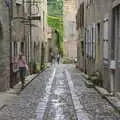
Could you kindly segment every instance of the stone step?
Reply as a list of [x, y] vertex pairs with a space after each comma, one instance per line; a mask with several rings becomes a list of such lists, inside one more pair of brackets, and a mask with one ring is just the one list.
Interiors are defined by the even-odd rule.
[[93, 88], [94, 86], [95, 85], [91, 82], [86, 80], [86, 82], [85, 83], [88, 88]]

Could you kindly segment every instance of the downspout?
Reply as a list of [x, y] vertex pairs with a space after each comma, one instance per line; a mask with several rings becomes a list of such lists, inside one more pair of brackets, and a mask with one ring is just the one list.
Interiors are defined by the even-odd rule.
[[[24, 7], [25, 1], [24, 0], [22, 1], [23, 3], [23, 20], [25, 20], [25, 11]], [[24, 36], [23, 40], [24, 40], [23, 42], [25, 43], [25, 24], [23, 21], [23, 28], [24, 35], [23, 38]], [[25, 53], [25, 44], [24, 45], [24, 55]], [[26, 56], [26, 58], [27, 58], [27, 57]]]
[[10, 5], [8, 9], [9, 19], [9, 36], [10, 34], [9, 45], [10, 45], [9, 48], [9, 53], [10, 67], [10, 87], [12, 88], [13, 87], [12, 82], [13, 74], [13, 70], [12, 57], [12, 23], [11, 25], [13, 14], [13, 0], [11, 0]]

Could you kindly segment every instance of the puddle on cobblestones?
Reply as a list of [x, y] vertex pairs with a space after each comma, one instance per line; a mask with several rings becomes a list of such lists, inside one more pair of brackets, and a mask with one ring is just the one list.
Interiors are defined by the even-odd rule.
[[62, 120], [60, 119], [64, 120], [64, 117], [62, 107], [64, 104], [65, 103], [59, 103], [59, 101], [57, 100], [52, 100], [53, 108], [53, 109], [57, 110], [56, 111], [55, 115], [56, 113], [55, 118], [55, 120]]
[[55, 95], [59, 95], [64, 94], [64, 90], [61, 88], [57, 88], [54, 92]]
[[48, 101], [50, 94], [51, 89], [53, 81], [55, 75], [56, 69], [54, 69], [54, 71], [52, 75], [49, 79], [49, 81], [47, 85], [46, 86], [45, 93], [43, 99], [42, 98], [37, 107], [36, 113], [37, 115], [37, 120], [43, 120], [45, 110], [47, 106]]
[[[67, 82], [66, 82], [64, 74], [61, 73], [57, 71], [57, 73], [55, 77], [54, 83], [52, 84], [54, 84], [52, 89], [48, 104], [48, 106], [45, 113], [44, 120], [76, 120], [76, 119], [73, 106], [71, 97]], [[62, 78], [64, 79], [61, 79]]]

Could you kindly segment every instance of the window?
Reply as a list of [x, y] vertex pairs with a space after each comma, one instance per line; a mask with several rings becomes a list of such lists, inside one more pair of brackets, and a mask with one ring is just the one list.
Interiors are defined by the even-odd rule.
[[14, 45], [14, 56], [17, 56], [17, 42], [15, 40]]
[[16, 10], [18, 16], [20, 12], [20, 4], [17, 4], [16, 2]]
[[96, 26], [97, 25], [93, 24], [93, 34], [92, 32], [93, 36], [93, 57], [95, 60], [96, 54]]
[[96, 53], [96, 33], [95, 28], [96, 30], [95, 24], [91, 24], [93, 25], [89, 25], [87, 29], [86, 38], [86, 54], [90, 57], [94, 59], [95, 59]]
[[103, 51], [104, 59], [108, 59], [108, 22], [107, 18], [104, 22], [104, 31], [103, 29], [104, 32], [103, 46], [104, 45]]
[[24, 53], [24, 42], [21, 42], [21, 52]]
[[90, 6], [90, 5], [95, 3], [95, 0], [86, 0], [86, 5], [87, 7]]

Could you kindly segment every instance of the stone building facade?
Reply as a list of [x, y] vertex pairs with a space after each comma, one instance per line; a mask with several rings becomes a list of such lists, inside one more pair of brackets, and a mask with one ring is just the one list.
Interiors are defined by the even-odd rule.
[[[48, 49], [47, 44], [48, 46], [47, 41], [47, 0], [41, 1], [33, 1], [31, 0], [31, 3], [27, 3], [26, 6], [26, 14], [28, 14], [28, 16], [31, 16], [31, 25], [30, 32], [31, 44], [30, 42], [31, 49], [30, 53], [32, 55], [30, 55], [31, 57], [29, 61], [30, 61], [34, 62], [35, 66], [35, 68], [37, 68], [41, 69], [45, 62], [47, 62], [47, 56], [48, 52], [47, 47]], [[27, 12], [30, 6], [31, 10], [31, 13], [27, 13]]]
[[[109, 45], [110, 37], [108, 33], [110, 33], [109, 24], [110, 24], [111, 14], [111, 9], [112, 1], [102, 0], [101, 1], [97, 0], [85, 0], [83, 1], [84, 5], [84, 27], [82, 35], [84, 39], [83, 44], [83, 50], [84, 54], [83, 58], [84, 62], [82, 67], [86, 73], [87, 72], [89, 74], [94, 73], [92, 72], [98, 71], [102, 74], [103, 78], [103, 86], [109, 90], [110, 90], [109, 73]], [[80, 28], [81, 30], [81, 27]]]
[[[42, 5], [41, 3], [41, 9], [42, 7], [41, 11], [42, 9], [41, 14], [42, 18], [41, 16], [41, 22], [43, 34], [40, 35], [43, 36], [42, 40], [44, 45], [45, 51], [46, 52], [42, 54], [44, 54], [44, 63], [47, 63], [48, 61], [48, 50], [49, 52], [48, 47], [48, 37], [46, 36], [48, 36], [47, 32], [48, 28], [47, 19], [48, 16], [47, 11], [47, 0], [44, 0], [43, 3]], [[42, 58], [41, 57], [41, 59], [42, 59]]]
[[[82, 34], [83, 38], [83, 47], [84, 53], [83, 60], [84, 58], [83, 66], [79, 66], [89, 74], [94, 73], [92, 72], [98, 71], [102, 74], [103, 86], [105, 88], [109, 91], [112, 92], [120, 91], [119, 72], [119, 55], [120, 57], [119, 50], [119, 21], [120, 15], [119, 17], [120, 7], [120, 1], [118, 0], [84, 0], [79, 3], [81, 5], [79, 6], [78, 4], [77, 21], [77, 28], [79, 37], [79, 41], [81, 41], [82, 39], [80, 36], [81, 36], [81, 32], [78, 31], [82, 29], [84, 30]], [[80, 13], [83, 10], [80, 10], [80, 6], [84, 3], [84, 26], [83, 28], [80, 24], [81, 17], [82, 17]], [[81, 44], [78, 48], [78, 59], [80, 55], [81, 56], [82, 53], [81, 48], [82, 50]], [[80, 58], [78, 62], [82, 62]], [[78, 46], [80, 43], [81, 42], [78, 42]]]
[[10, 66], [9, 59], [9, 19], [8, 8], [5, 3], [4, 1], [0, 1], [0, 42], [1, 40], [0, 45], [0, 90], [4, 90], [8, 88], [9, 88], [10, 78], [10, 73], [9, 64]]
[[37, 68], [38, 64], [36, 63], [39, 63], [39, 70], [41, 66], [45, 62], [43, 61], [47, 62], [47, 54], [46, 56], [47, 50], [47, 0], [45, 0], [42, 2], [36, 3], [39, 1], [25, 0], [20, 0], [12, 1], [12, 3], [8, 0], [4, 0], [0, 1], [0, 38], [1, 42], [0, 47], [0, 58], [1, 56], [0, 65], [0, 70], [1, 68], [0, 75], [0, 91], [9, 89], [9, 88], [14, 86], [18, 81], [19, 83], [18, 74], [16, 71], [16, 66], [15, 61], [20, 52], [22, 52], [26, 55], [28, 65], [33, 69], [33, 66], [30, 66], [31, 60], [35, 60], [33, 61], [35, 64]]
[[[75, 20], [76, 16], [75, 17], [76, 13], [76, 1], [75, 0], [71, 0], [67, 1], [69, 0], [64, 0], [64, 48], [68, 48], [66, 47], [68, 46], [65, 46], [67, 42], [67, 41], [72, 40], [72, 43], [74, 40], [74, 45], [78, 45], [76, 43], [77, 36], [76, 27], [76, 18]], [[69, 53], [70, 56], [66, 56], [69, 55], [67, 53], [70, 51], [67, 49], [65, 49], [64, 52], [65, 56], [67, 57], [74, 56], [74, 54], [73, 56], [71, 51], [71, 56]], [[71, 49], [74, 49], [75, 53], [76, 52], [78, 51], [75, 51], [77, 47], [78, 46], [73, 46], [75, 47]]]
[[110, 64], [111, 62], [110, 66], [111, 70], [110, 68], [111, 82], [111, 89], [114, 91], [112, 92], [116, 91], [118, 92], [119, 91], [120, 93], [120, 79], [119, 81], [120, 77], [120, 41], [119, 43], [120, 39], [120, 1], [118, 0], [112, 0], [111, 18], [111, 36], [110, 47], [111, 47], [109, 51], [110, 51]]
[[69, 57], [70, 58], [74, 58], [72, 59], [76, 58], [77, 54], [76, 50], [77, 52], [77, 46], [76, 48], [77, 44], [77, 40], [67, 40], [69, 41], [64, 41], [64, 46], [65, 46], [64, 50], [65, 52], [65, 56]]
[[[5, 1], [1, 1], [0, 6], [0, 17], [1, 15], [0, 20], [0, 36], [1, 42], [0, 47], [1, 49], [0, 54], [1, 58], [0, 65], [1, 70], [0, 75], [1, 78], [0, 83], [0, 91], [8, 89], [9, 87], [13, 87], [18, 81], [18, 78], [16, 81], [16, 73], [14, 73], [14, 67], [15, 55], [16, 57], [19, 52], [19, 49], [16, 47], [21, 45], [20, 42], [21, 41], [24, 39], [23, 28], [23, 23], [19, 22], [19, 20], [17, 19], [19, 16], [23, 17], [23, 5], [18, 4], [17, 1], [12, 3], [9, 2], [11, 1], [5, 0]], [[19, 43], [19, 44], [17, 43], [18, 41]], [[18, 34], [19, 32], [19, 36]]]
[[108, 0], [110, 1], [100, 0], [102, 1], [96, 0], [89, 1], [89, 0], [85, 3], [85, 38], [85, 58], [87, 73], [90, 74], [93, 72], [98, 71], [102, 74], [103, 78], [103, 86], [108, 89], [110, 88], [109, 76], [109, 52], [108, 54], [109, 48], [109, 40], [110, 40], [108, 32], [109, 34], [110, 30], [109, 32], [110, 17], [111, 7], [112, 1]]
[[77, 67], [81, 70], [83, 71], [84, 69], [84, 73], [86, 71], [85, 68], [84, 51], [84, 0], [79, 0], [75, 3], [77, 4], [77, 8], [76, 21], [76, 29], [78, 34], [77, 45], [77, 59], [78, 63], [77, 61]]

